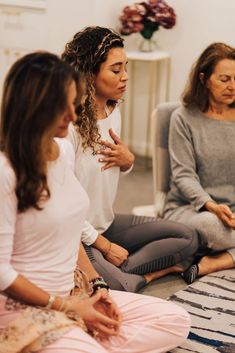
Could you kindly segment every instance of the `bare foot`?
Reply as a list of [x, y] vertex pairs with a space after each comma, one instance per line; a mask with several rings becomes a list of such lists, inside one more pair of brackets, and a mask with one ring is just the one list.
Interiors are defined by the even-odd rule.
[[183, 270], [181, 266], [177, 265], [172, 265], [174, 266], [171, 266], [162, 270], [161, 270], [144, 275], [145, 278], [147, 283], [148, 283], [154, 280], [162, 277], [170, 273], [181, 273]]
[[201, 276], [207, 274], [218, 271], [227, 269], [234, 268], [234, 261], [231, 255], [227, 252], [222, 252], [224, 253], [219, 253], [218, 255], [208, 256], [204, 256], [198, 264], [199, 270], [198, 274]]

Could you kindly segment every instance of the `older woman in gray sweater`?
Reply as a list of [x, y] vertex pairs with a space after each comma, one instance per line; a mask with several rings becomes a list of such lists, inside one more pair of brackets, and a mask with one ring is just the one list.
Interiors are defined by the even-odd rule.
[[201, 239], [201, 245], [217, 252], [212, 256], [205, 256], [197, 263], [192, 266], [182, 274], [187, 283], [191, 283], [198, 277], [219, 270], [233, 268], [235, 263], [235, 49], [222, 43], [214, 43], [204, 50], [191, 71], [190, 79], [183, 95], [183, 106], [174, 112], [171, 120], [169, 140], [169, 148], [171, 161], [172, 179], [171, 188], [168, 195], [163, 218], [181, 222], [196, 229]]

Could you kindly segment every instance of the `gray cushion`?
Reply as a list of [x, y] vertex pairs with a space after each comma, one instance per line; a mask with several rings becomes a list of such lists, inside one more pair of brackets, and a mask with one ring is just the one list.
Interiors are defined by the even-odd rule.
[[[170, 120], [172, 114], [174, 110], [180, 106], [180, 102], [167, 102], [158, 104], [157, 108], [153, 111], [152, 118], [152, 146], [153, 150], [152, 154], [153, 162], [153, 175], [154, 185], [155, 205], [156, 211], [160, 216], [162, 211], [164, 201], [166, 194], [169, 190], [170, 174], [170, 161], [168, 147], [168, 140]], [[161, 205], [157, 205], [158, 202]]]

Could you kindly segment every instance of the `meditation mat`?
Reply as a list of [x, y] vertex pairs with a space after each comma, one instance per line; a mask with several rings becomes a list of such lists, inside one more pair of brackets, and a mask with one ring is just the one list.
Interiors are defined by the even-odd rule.
[[171, 351], [171, 353], [188, 353], [192, 352], [199, 353], [213, 353], [217, 352], [226, 353], [235, 353], [235, 269], [218, 272], [205, 276], [197, 280], [186, 288], [177, 292], [167, 299], [172, 301], [186, 309], [191, 316], [191, 329], [187, 340], [179, 347]]

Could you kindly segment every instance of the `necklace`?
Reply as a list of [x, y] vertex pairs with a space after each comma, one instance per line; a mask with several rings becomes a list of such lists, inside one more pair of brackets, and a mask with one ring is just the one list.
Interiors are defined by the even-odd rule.
[[98, 109], [97, 120], [101, 120], [107, 118], [109, 114], [109, 109], [107, 105], [105, 105], [100, 112]]

